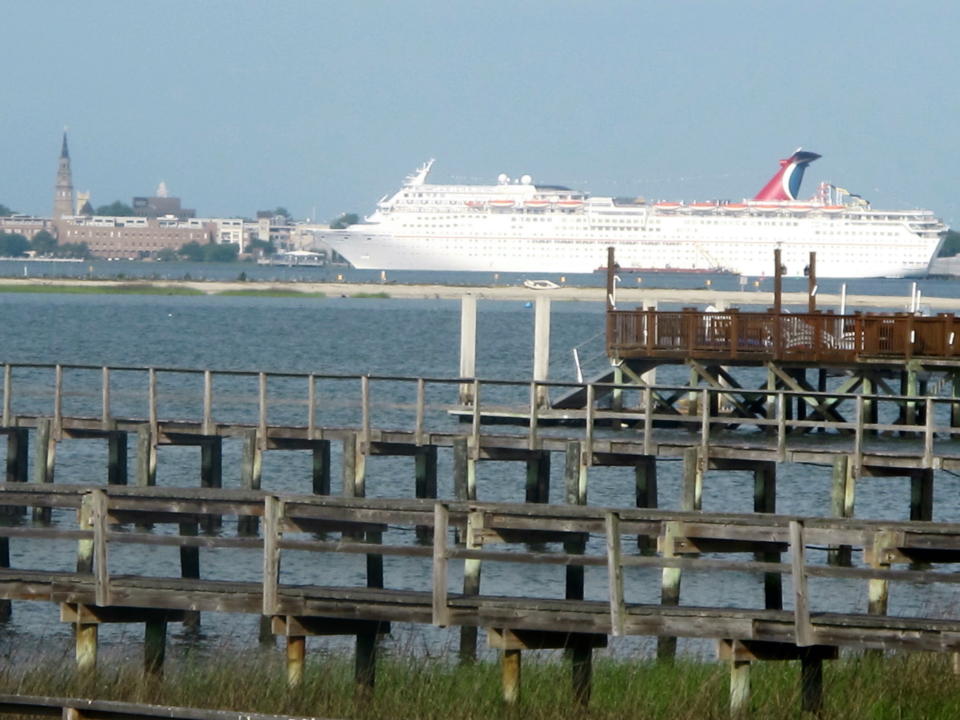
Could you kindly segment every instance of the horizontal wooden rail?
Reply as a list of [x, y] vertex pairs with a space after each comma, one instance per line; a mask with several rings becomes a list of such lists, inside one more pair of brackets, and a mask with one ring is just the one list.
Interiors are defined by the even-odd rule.
[[[906, 647], [936, 650], [960, 649], [960, 615], [951, 607], [943, 617], [881, 617], [865, 603], [862, 612], [813, 610], [804, 590], [808, 577], [829, 581], [862, 580], [865, 590], [877, 583], [958, 584], [960, 577], [935, 565], [960, 562], [960, 523], [881, 522], [765, 515], [712, 514], [660, 510], [411, 500], [336, 498], [240, 491], [67, 487], [42, 488], [0, 484], [0, 505], [80, 508], [80, 527], [0, 527], [0, 536], [18, 542], [76, 539], [93, 560], [79, 572], [59, 573], [27, 568], [0, 568], [0, 597], [74, 603], [94, 607], [190, 609], [383, 621], [404, 621], [614, 634], [680, 635], [860, 647]], [[693, 608], [659, 606], [631, 598], [623, 574], [642, 568], [715, 573], [719, 583], [728, 572], [792, 576], [795, 595], [793, 611], [714, 604], [706, 597]], [[263, 577], [228, 581], [137, 575], [138, 568], [119, 566], [110, 548], [132, 544], [262, 552]], [[389, 556], [419, 561], [423, 570], [374, 586], [356, 586], [333, 574], [309, 580], [280, 577], [281, 555], [290, 550], [372, 557]], [[543, 583], [524, 589], [524, 567], [605, 567], [609, 578], [605, 601], [557, 600]], [[177, 536], [117, 529], [117, 523], [187, 523], [206, 513], [263, 517], [262, 537]], [[498, 562], [526, 594], [507, 598], [486, 592], [465, 596], [450, 589], [451, 563]], [[848, 544], [859, 551], [860, 563], [851, 568], [811, 563], [808, 550]], [[648, 556], [623, 538], [657, 537], [659, 552]], [[790, 552], [790, 562], [752, 560], [751, 553]], [[431, 545], [416, 543], [416, 529], [433, 528]], [[580, 552], [570, 552], [566, 541], [591, 539]], [[930, 569], [893, 569], [894, 564], [931, 563]], [[63, 563], [48, 550], [41, 555], [51, 564]], [[457, 538], [470, 538], [470, 545], [450, 541], [455, 528]], [[229, 553], [211, 555], [230, 565]], [[313, 533], [341, 533], [340, 540]]]
[[0, 694], [0, 714], [57, 717], [67, 720], [133, 720], [137, 719], [178, 720], [321, 720], [318, 718], [296, 718], [286, 715], [276, 715], [235, 711], [155, 705], [117, 701]]
[[[960, 444], [946, 444], [959, 435], [960, 398], [873, 392], [821, 391], [792, 387], [750, 389], [717, 385], [638, 385], [630, 383], [578, 383], [352, 375], [338, 375], [86, 366], [5, 364], [2, 431], [38, 427], [50, 419], [52, 440], [146, 430], [153, 445], [256, 433], [256, 448], [263, 450], [359, 434], [359, 452], [376, 454], [379, 445], [420, 447], [451, 444], [454, 437], [467, 436], [474, 460], [494, 434], [481, 428], [488, 419], [512, 418], [519, 423], [509, 431], [498, 425], [499, 442], [532, 452], [560, 447], [565, 440], [583, 441], [587, 465], [612, 442], [599, 428], [626, 424], [643, 428], [642, 447], [629, 452], [651, 455], [665, 454], [659, 447], [698, 444], [707, 455], [724, 442], [723, 434], [742, 429], [762, 430], [747, 436], [755, 451], [783, 462], [797, 439], [814, 430], [846, 439], [831, 451], [860, 457], [870, 451], [870, 438], [882, 433], [899, 436], [898, 454], [915, 458], [921, 467], [941, 467], [941, 457], [960, 465]], [[562, 410], [541, 406], [541, 390], [547, 388], [583, 392], [583, 407]], [[472, 406], [459, 406], [458, 391], [468, 381]], [[617, 394], [621, 399], [615, 409], [600, 408], [601, 398]], [[543, 429], [544, 423], [582, 424], [582, 428]], [[697, 432], [697, 437], [678, 438], [675, 427]], [[185, 385], [170, 377], [184, 374], [194, 379]], [[788, 410], [803, 407], [807, 416]]]

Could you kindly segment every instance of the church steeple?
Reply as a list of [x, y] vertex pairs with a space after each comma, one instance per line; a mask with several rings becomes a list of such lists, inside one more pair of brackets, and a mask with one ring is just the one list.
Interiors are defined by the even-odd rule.
[[57, 173], [52, 218], [55, 223], [65, 215], [72, 216], [74, 212], [74, 193], [67, 140], [67, 133], [64, 129], [62, 144]]

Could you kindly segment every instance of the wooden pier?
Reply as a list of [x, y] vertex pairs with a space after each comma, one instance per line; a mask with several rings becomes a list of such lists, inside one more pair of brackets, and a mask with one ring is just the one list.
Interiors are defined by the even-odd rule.
[[[262, 634], [287, 637], [288, 681], [301, 682], [307, 635], [347, 634], [357, 638], [357, 683], [368, 692], [374, 685], [377, 640], [395, 621], [458, 627], [463, 659], [475, 658], [479, 628], [503, 655], [505, 699], [517, 699], [521, 651], [549, 647], [569, 648], [576, 697], [588, 702], [591, 652], [617, 634], [658, 636], [658, 657], [672, 657], [678, 637], [712, 638], [731, 667], [731, 703], [735, 711], [745, 703], [749, 661], [799, 658], [809, 681], [840, 648], [960, 651], [960, 618], [885, 616], [890, 583], [955, 583], [937, 564], [960, 561], [960, 525], [932, 522], [934, 472], [960, 470], [956, 396], [813, 390], [789, 385], [748, 389], [718, 382], [696, 387], [610, 383], [508, 382], [471, 378], [418, 378], [119, 367], [4, 365], [2, 433], [6, 434], [6, 482], [0, 488], [0, 597], [9, 618], [12, 599], [57, 602], [63, 620], [77, 626], [77, 662], [94, 667], [98, 624], [133, 621], [145, 625], [145, 668], [161, 670], [167, 623], [197, 623], [200, 611], [260, 614]], [[821, 518], [776, 516], [779, 463], [804, 463], [832, 468], [833, 495]], [[857, 481], [872, 474], [909, 480], [911, 523], [852, 519]], [[693, 571], [749, 573], [757, 578], [756, 594], [731, 607], [682, 603], [681, 578]], [[504, 598], [483, 591], [481, 567], [488, 562], [559, 568], [553, 595]], [[337, 578], [298, 578], [282, 583], [281, 557], [291, 550], [353, 555], [363, 564], [366, 584], [350, 588]], [[753, 516], [701, 513], [704, 484], [712, 470], [752, 472]], [[79, 485], [54, 484], [58, 444], [65, 439], [94, 439], [108, 443], [104, 466]], [[525, 505], [481, 503], [476, 463], [487, 460], [521, 461]], [[76, 574], [10, 567], [11, 543], [77, 540]], [[413, 457], [411, 492], [406, 498], [367, 500], [368, 459], [379, 454]], [[113, 558], [131, 544], [178, 547], [181, 563], [176, 577], [145, 577], [115, 565]], [[302, 493], [279, 492], [263, 474], [264, 452], [306, 449], [314, 459]], [[622, 466], [637, 487], [623, 507], [586, 507], [591, 466]], [[806, 589], [807, 578], [864, 582], [860, 613], [822, 608]], [[260, 554], [259, 575], [228, 582], [205, 579], [207, 548]], [[200, 467], [179, 487], [153, 488], [165, 445], [200, 446]], [[678, 512], [661, 511], [656, 468], [661, 461], [683, 462]], [[222, 444], [242, 443], [239, 487], [224, 488]], [[655, 599], [631, 597], [629, 577], [636, 572], [656, 572], [660, 591]], [[437, 498], [439, 453], [450, 454], [453, 497]], [[553, 458], [562, 459], [563, 505], [548, 505]], [[582, 408], [556, 409], [546, 402], [550, 394], [582, 393]], [[390, 575], [386, 556], [423, 564], [398, 580]], [[510, 411], [523, 419], [522, 426], [488, 425], [486, 419]], [[803, 698], [807, 710], [818, 707], [820, 691], [815, 681]], [[335, 464], [339, 463], [342, 498], [330, 498]], [[602, 587], [585, 582], [589, 568], [606, 574]], [[76, 526], [63, 527], [63, 509], [79, 511]], [[223, 535], [224, 518], [236, 518], [237, 536]], [[134, 448], [135, 482], [128, 483], [129, 449]], [[177, 536], [149, 531], [164, 524], [176, 525]]]
[[[960, 652], [960, 616], [950, 607], [940, 616], [886, 616], [890, 584], [960, 583], [955, 573], [935, 569], [938, 564], [960, 562], [960, 524], [874, 522], [755, 514], [726, 515], [634, 509], [417, 500], [336, 498], [230, 490], [147, 489], [4, 484], [0, 489], [3, 506], [77, 510], [77, 524], [2, 526], [0, 534], [8, 543], [47, 543], [43, 564], [63, 562], [51, 541], [77, 540], [77, 572], [58, 572], [22, 567], [0, 569], [0, 598], [58, 603], [62, 620], [76, 626], [77, 665], [91, 671], [96, 665], [97, 629], [103, 623], [144, 623], [146, 672], [162, 673], [166, 626], [198, 611], [257, 614], [269, 618], [272, 632], [287, 639], [288, 682], [295, 687], [302, 679], [306, 636], [344, 634], [357, 636], [357, 684], [373, 690], [377, 639], [394, 622], [485, 628], [489, 645], [502, 651], [505, 699], [517, 700], [521, 651], [545, 648], [572, 649], [574, 694], [583, 704], [589, 700], [592, 649], [605, 646], [610, 635], [716, 638], [721, 658], [731, 661], [731, 703], [735, 712], [745, 703], [750, 661], [801, 659], [804, 673], [820, 677], [822, 660], [835, 658], [839, 648]], [[215, 573], [225, 561], [236, 579], [229, 581], [142, 573], [116, 559], [131, 545], [219, 550], [204, 558], [204, 568]], [[721, 599], [692, 606], [679, 604], [680, 577], [693, 572], [707, 572], [722, 584], [726, 573], [754, 574], [757, 592], [731, 607]], [[519, 578], [529, 566], [558, 568], [554, 588], [542, 585], [539, 593], [508, 597], [483, 591], [479, 568], [490, 561], [512, 567]], [[261, 536], [175, 535], [125, 529], [120, 525], [187, 525], [206, 515], [260, 518]], [[366, 582], [359, 586], [344, 582], [345, 575], [313, 563], [314, 575], [282, 580], [281, 559], [290, 551], [352, 556], [365, 568]], [[810, 580], [863, 583], [859, 611], [828, 609], [807, 591]], [[627, 591], [626, 576], [647, 570], [660, 573], [661, 602], [640, 601]], [[809, 555], [824, 546], [853, 546], [862, 560], [849, 568], [811, 561]], [[599, 568], [607, 578], [584, 599], [583, 568]], [[259, 554], [249, 578], [225, 551]], [[805, 710], [818, 709], [822, 690], [816, 686], [804, 695]], [[639, 549], [636, 537], [656, 538], [656, 553]], [[384, 557], [409, 560], [388, 572]], [[433, 538], [426, 544], [415, 539], [424, 527]], [[465, 587], [451, 587], [454, 567]], [[477, 568], [474, 583], [467, 583], [469, 565]], [[924, 570], [895, 568], [925, 563]]]

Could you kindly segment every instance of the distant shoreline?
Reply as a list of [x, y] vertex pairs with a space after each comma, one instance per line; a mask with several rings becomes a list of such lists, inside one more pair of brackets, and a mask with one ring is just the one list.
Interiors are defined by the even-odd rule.
[[[605, 302], [605, 288], [564, 286], [549, 290], [536, 290], [517, 285], [458, 285], [348, 282], [217, 281], [159, 280], [135, 279], [117, 280], [18, 278], [2, 278], [0, 282], [0, 292], [23, 292], [81, 294], [149, 294], [269, 296], [331, 298], [336, 297], [368, 297], [398, 299], [460, 299], [463, 295], [492, 300], [532, 301], [539, 297], [565, 301]], [[773, 293], [766, 291], [738, 290], [639, 288], [617, 288], [618, 303], [639, 304], [645, 302], [699, 305], [723, 303], [728, 306], [773, 306]], [[910, 303], [909, 296], [847, 295], [847, 308], [880, 308], [891, 311], [904, 311]], [[935, 312], [960, 312], [960, 298], [923, 297], [922, 304]], [[806, 293], [783, 293], [783, 304], [794, 309], [805, 309], [808, 301]], [[821, 294], [816, 297], [818, 308], [837, 310], [841, 301], [838, 294]]]

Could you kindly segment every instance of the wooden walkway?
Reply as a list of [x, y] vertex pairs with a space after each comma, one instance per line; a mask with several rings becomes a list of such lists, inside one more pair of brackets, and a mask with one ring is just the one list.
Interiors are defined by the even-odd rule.
[[[677, 636], [718, 639], [722, 654], [743, 663], [751, 659], [799, 658], [812, 667], [836, 655], [837, 648], [960, 652], [960, 618], [955, 607], [941, 608], [943, 616], [887, 617], [886, 613], [890, 584], [957, 584], [960, 576], [936, 565], [960, 562], [960, 524], [875, 522], [766, 515], [718, 515], [637, 509], [318, 497], [243, 491], [61, 486], [43, 487], [4, 484], [0, 486], [0, 506], [77, 510], [77, 523], [0, 526], [8, 566], [11, 545], [47, 543], [34, 556], [47, 567], [64, 564], [53, 541], [76, 540], [76, 573], [23, 567], [0, 568], [0, 598], [58, 603], [62, 620], [76, 625], [77, 663], [87, 670], [95, 665], [97, 628], [101, 623], [134, 622], [146, 625], [145, 664], [152, 672], [161, 672], [166, 623], [187, 620], [198, 611], [257, 614], [269, 618], [273, 632], [288, 639], [288, 679], [296, 685], [302, 676], [306, 635], [357, 635], [358, 682], [373, 687], [377, 637], [398, 622], [486, 629], [489, 644], [504, 651], [506, 698], [517, 697], [521, 650], [566, 646], [575, 652], [577, 697], [588, 698], [591, 648], [605, 646], [608, 636], [653, 635], [661, 638], [661, 653], [669, 653]], [[718, 604], [681, 605], [681, 576], [704, 571], [723, 584], [726, 572], [755, 575], [760, 606], [745, 596], [737, 607]], [[482, 591], [481, 565], [492, 562], [521, 578], [530, 566], [557, 568], [556, 582], [533, 594], [507, 597]], [[279, 570], [288, 552], [328, 553], [355, 557], [367, 580], [360, 586], [343, 582], [348, 575], [315, 563], [317, 578], [291, 578]], [[157, 568], [116, 567], [112, 557], [131, 545], [181, 548], [181, 576], [157, 576]], [[807, 581], [862, 582], [863, 602], [859, 611], [822, 609], [823, 595], [813, 609]], [[199, 552], [188, 560], [188, 550], [218, 550], [203, 556], [203, 569], [217, 576], [234, 563], [232, 552], [259, 552], [260, 578], [225, 581], [201, 578]], [[210, 516], [258, 517], [261, 533], [232, 536], [196, 534], [196, 523]], [[624, 578], [647, 568], [661, 574], [660, 603], [640, 602], [631, 596]], [[848, 567], [810, 561], [811, 548], [849, 548], [860, 561]], [[594, 567], [607, 574], [601, 599], [585, 599], [584, 569]], [[422, 569], [385, 572], [384, 557], [418, 562]], [[175, 525], [179, 536], [144, 530], [149, 525]]]

